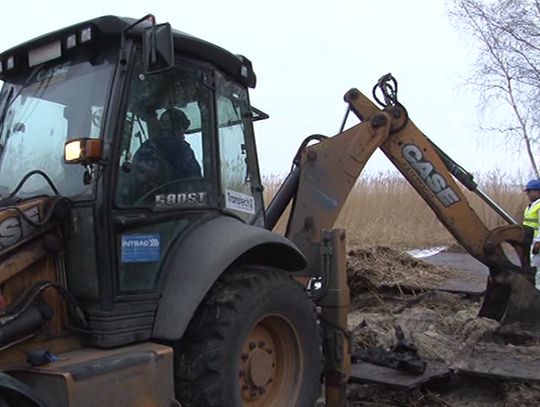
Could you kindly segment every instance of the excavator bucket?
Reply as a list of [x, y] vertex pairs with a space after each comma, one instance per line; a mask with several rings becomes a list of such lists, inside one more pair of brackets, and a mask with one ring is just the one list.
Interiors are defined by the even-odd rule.
[[521, 329], [530, 332], [536, 336], [540, 336], [540, 291], [536, 289], [529, 278], [514, 272], [495, 273], [491, 272], [488, 282], [483, 304], [479, 312], [479, 316], [501, 321], [501, 325], [519, 324]]
[[531, 330], [538, 335], [540, 335], [540, 291], [537, 290], [534, 285], [521, 276], [516, 274], [510, 274], [507, 277], [511, 290], [507, 305], [506, 311], [501, 320], [501, 324], [508, 324], [516, 322], [521, 323], [527, 328]]
[[[499, 227], [490, 231], [487, 238], [484, 242], [480, 258], [484, 263], [489, 265], [490, 272], [483, 304], [478, 315], [499, 321], [503, 325], [518, 323], [525, 329], [540, 334], [540, 291], [536, 289], [535, 284], [536, 267], [530, 267], [530, 247], [534, 234], [533, 229], [522, 225], [509, 225]], [[519, 265], [513, 264], [500, 244], [504, 242], [512, 246], [515, 252]]]

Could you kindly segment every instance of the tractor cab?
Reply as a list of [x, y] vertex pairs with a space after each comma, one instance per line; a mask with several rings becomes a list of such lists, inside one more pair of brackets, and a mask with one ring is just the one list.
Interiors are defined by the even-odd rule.
[[62, 195], [72, 204], [71, 236], [66, 244], [65, 263], [59, 269], [69, 289], [88, 317], [88, 326], [81, 330], [91, 344], [106, 347], [151, 338], [158, 301], [174, 258], [173, 250], [186, 232], [208, 219], [224, 215], [248, 225], [264, 226], [262, 191], [256, 156], [252, 122], [267, 116], [249, 105], [248, 88], [255, 86], [256, 79], [249, 60], [187, 34], [172, 30], [168, 24], [156, 25], [151, 16], [136, 20], [107, 16], [88, 21], [45, 35], [0, 54], [0, 77], [4, 82], [0, 95], [0, 200], [18, 202], [42, 196]]

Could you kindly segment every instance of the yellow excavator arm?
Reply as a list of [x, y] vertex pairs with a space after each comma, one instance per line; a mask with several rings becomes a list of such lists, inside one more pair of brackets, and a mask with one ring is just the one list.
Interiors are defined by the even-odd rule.
[[[455, 177], [471, 190], [477, 188], [471, 176], [454, 163], [425, 135], [418, 129], [409, 117], [407, 110], [397, 100], [397, 84], [394, 78], [388, 75], [381, 79], [375, 89], [381, 90], [384, 98], [382, 110], [358, 90], [352, 89], [344, 96], [346, 101], [361, 123], [330, 138], [318, 136], [318, 143], [311, 145], [303, 144], [295, 160], [296, 166], [284, 186], [295, 193], [290, 195], [294, 200], [287, 227], [286, 235], [305, 253], [314, 270], [318, 269], [321, 231], [332, 228], [351, 190], [365, 165], [376, 149], [381, 149], [435, 213], [439, 220], [469, 253], [488, 267], [490, 272], [484, 303], [479, 315], [501, 321], [521, 321], [534, 324], [538, 320], [539, 294], [533, 285], [535, 269], [529, 266], [529, 249], [532, 238], [532, 229], [517, 224], [499, 208], [498, 212], [511, 224], [490, 230], [471, 207], [467, 198], [457, 183]], [[514, 264], [506, 255], [502, 247], [503, 242], [510, 244], [516, 251], [520, 264]], [[269, 217], [271, 223], [275, 217], [270, 204]]]

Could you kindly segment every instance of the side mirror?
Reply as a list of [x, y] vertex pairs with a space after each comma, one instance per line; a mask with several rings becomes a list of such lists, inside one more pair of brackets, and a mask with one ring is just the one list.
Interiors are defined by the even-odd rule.
[[100, 139], [88, 138], [82, 138], [66, 141], [64, 148], [64, 161], [68, 164], [77, 164], [88, 165], [95, 164], [101, 161], [102, 157], [102, 143]]
[[150, 27], [146, 27], [143, 32], [143, 47], [144, 69], [145, 74], [151, 74], [161, 72], [169, 69], [174, 66], [174, 50], [172, 29], [169, 23], [163, 23], [165, 24], [154, 25]]

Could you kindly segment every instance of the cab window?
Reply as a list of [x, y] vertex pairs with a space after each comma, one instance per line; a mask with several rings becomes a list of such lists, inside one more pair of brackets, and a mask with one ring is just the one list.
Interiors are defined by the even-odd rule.
[[209, 172], [209, 164], [205, 135], [211, 131], [209, 111], [212, 93], [204, 84], [206, 73], [198, 67], [186, 64], [178, 64], [171, 70], [161, 73], [147, 76], [142, 73], [142, 64], [138, 61], [132, 78], [123, 134], [116, 201], [118, 206], [125, 207], [141, 206], [156, 209], [178, 208], [203, 206], [207, 205], [207, 198], [205, 178]]
[[216, 88], [216, 98], [221, 177], [222, 191], [226, 209], [233, 212], [248, 223], [257, 223], [261, 218], [262, 199], [260, 193], [255, 193], [254, 182], [257, 175], [254, 171], [254, 165], [249, 163], [254, 161], [254, 157], [250, 157], [250, 150], [247, 139], [251, 125], [251, 111], [248, 98], [247, 90], [228, 80], [223, 76], [217, 73]]

